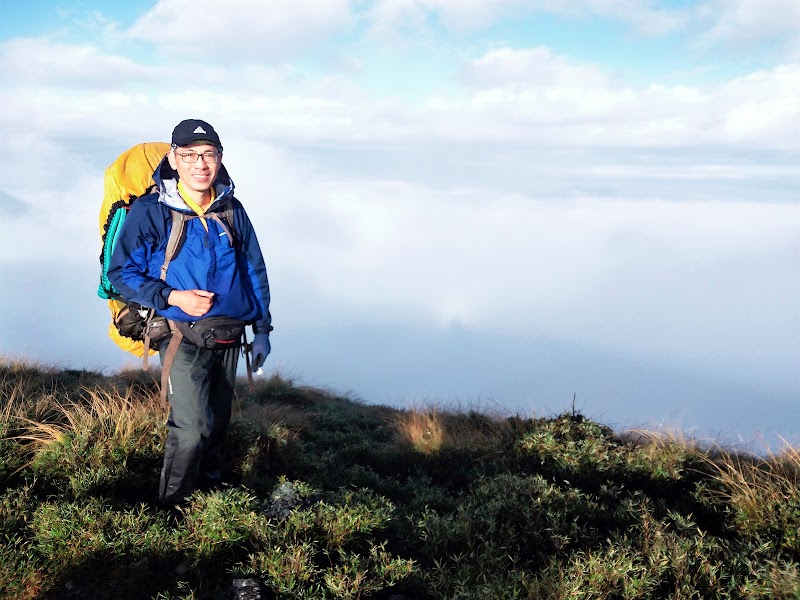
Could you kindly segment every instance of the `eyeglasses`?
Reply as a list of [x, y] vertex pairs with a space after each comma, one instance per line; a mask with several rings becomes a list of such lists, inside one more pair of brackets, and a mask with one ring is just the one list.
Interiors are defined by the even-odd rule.
[[199, 157], [201, 157], [205, 163], [215, 163], [219, 161], [220, 156], [218, 152], [210, 151], [202, 153], [191, 152], [185, 153], [176, 153], [183, 161], [185, 163], [191, 164], [196, 163]]

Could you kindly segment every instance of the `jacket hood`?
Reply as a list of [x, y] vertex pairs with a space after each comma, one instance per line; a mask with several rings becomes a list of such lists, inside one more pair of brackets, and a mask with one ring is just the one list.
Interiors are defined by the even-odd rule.
[[[167, 156], [164, 156], [153, 174], [153, 180], [156, 184], [159, 197], [159, 201], [174, 209], [194, 214], [193, 210], [189, 207], [180, 195], [177, 188], [178, 174], [170, 165]], [[213, 185], [216, 191], [216, 197], [209, 209], [219, 206], [228, 202], [233, 198], [234, 185], [223, 163], [222, 164]]]

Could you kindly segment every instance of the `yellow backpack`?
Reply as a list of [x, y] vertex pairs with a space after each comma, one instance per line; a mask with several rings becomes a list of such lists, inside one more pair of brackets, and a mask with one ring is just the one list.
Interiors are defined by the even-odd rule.
[[[107, 300], [111, 315], [111, 322], [108, 329], [108, 335], [119, 347], [139, 357], [143, 357], [145, 353], [145, 342], [121, 335], [114, 322], [127, 305], [107, 278], [107, 271], [117, 236], [124, 222], [132, 202], [152, 189], [154, 185], [152, 174], [170, 148], [169, 144], [162, 142], [144, 142], [136, 145], [121, 153], [114, 162], [106, 168], [104, 179], [104, 195], [99, 214], [99, 224], [101, 240], [101, 275], [98, 296]], [[147, 354], [154, 354], [155, 350], [149, 350]]]

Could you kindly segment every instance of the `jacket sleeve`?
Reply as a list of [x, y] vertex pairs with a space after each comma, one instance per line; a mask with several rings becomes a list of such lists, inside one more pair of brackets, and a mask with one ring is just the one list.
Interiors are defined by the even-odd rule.
[[134, 302], [163, 311], [169, 306], [167, 299], [173, 289], [162, 281], [158, 275], [150, 272], [151, 258], [166, 238], [167, 217], [158, 203], [142, 198], [133, 203], [114, 246], [108, 271], [109, 279], [125, 300]]
[[266, 266], [256, 234], [249, 217], [239, 201], [235, 199], [234, 224], [235, 230], [241, 244], [241, 248], [247, 259], [248, 275], [260, 309], [259, 314], [253, 325], [254, 333], [269, 333], [273, 330], [271, 315], [269, 310], [270, 304], [270, 290]]

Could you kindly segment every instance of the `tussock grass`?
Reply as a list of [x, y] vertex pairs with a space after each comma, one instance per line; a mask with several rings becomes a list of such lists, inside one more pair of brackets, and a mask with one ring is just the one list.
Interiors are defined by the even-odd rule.
[[163, 417], [159, 402], [154, 396], [137, 398], [130, 387], [123, 396], [111, 390], [80, 388], [83, 393], [81, 401], [70, 400], [62, 401], [57, 398], [48, 399], [47, 408], [48, 420], [23, 415], [19, 409], [9, 416], [11, 421], [19, 421], [21, 426], [25, 426], [26, 433], [15, 438], [23, 442], [23, 446], [37, 456], [56, 445], [63, 444], [67, 438], [90, 436], [102, 439], [108, 448], [137, 448], [146, 441], [155, 416]]
[[740, 534], [766, 543], [775, 544], [782, 550], [794, 555], [800, 553], [800, 451], [787, 445], [782, 451], [765, 457], [748, 454], [733, 453], [720, 449], [713, 459], [706, 455], [702, 456], [717, 485], [706, 492], [711, 499], [726, 504], [730, 517], [730, 526]]
[[787, 444], [780, 452], [761, 456], [676, 432], [637, 430], [618, 433], [575, 412], [544, 418], [495, 415], [432, 404], [404, 409], [368, 405], [279, 376], [257, 380], [254, 390], [241, 383], [226, 445], [223, 490], [196, 492], [176, 514], [154, 504], [166, 419], [158, 399], [158, 372], [126, 371], [107, 376], [89, 371], [59, 369], [12, 359], [0, 359], [0, 598], [224, 598], [233, 577], [255, 577], [274, 598], [381, 600], [398, 593], [417, 600], [468, 599], [800, 598], [800, 450]]
[[452, 443], [452, 438], [446, 429], [443, 415], [439, 409], [433, 408], [429, 410], [411, 410], [400, 414], [395, 421], [398, 434], [417, 451], [426, 454], [434, 453], [441, 449], [443, 445]]
[[466, 413], [458, 412], [433, 404], [427, 407], [422, 406], [400, 411], [393, 416], [393, 425], [400, 442], [408, 444], [418, 452], [428, 455], [449, 448], [482, 448], [493, 445], [511, 431], [510, 425], [504, 420], [470, 410]]

